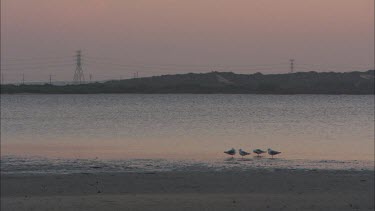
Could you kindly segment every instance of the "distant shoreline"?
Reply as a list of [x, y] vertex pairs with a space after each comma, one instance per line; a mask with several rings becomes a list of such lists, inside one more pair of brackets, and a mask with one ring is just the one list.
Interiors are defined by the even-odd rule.
[[302, 94], [315, 95], [375, 95], [374, 76], [374, 70], [339, 73], [335, 72], [303, 72], [284, 74], [276, 74], [264, 75], [260, 73], [250, 74], [237, 74], [230, 72], [213, 72], [197, 74], [193, 73], [173, 75], [168, 75], [120, 80], [116, 80], [99, 83], [100, 82], [93, 83], [62, 85], [62, 86], [50, 84], [39, 85], [31, 84], [17, 85], [11, 84], [1, 85], [1, 94], [249, 94], [272, 95], [298, 95]]

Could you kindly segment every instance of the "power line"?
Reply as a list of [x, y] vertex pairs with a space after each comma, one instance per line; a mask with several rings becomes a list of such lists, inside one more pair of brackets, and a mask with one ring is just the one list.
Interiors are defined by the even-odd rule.
[[157, 67], [169, 67], [173, 68], [180, 67], [207, 67], [205, 68], [220, 67], [224, 68], [227, 67], [252, 67], [273, 66], [281, 66], [286, 65], [285, 63], [271, 64], [249, 64], [239, 65], [219, 64], [173, 64], [169, 63], [163, 64], [159, 64], [153, 63], [155, 64], [145, 63], [141, 63], [131, 64], [127, 63], [127, 64], [122, 63], [118, 63], [118, 61], [111, 60], [107, 59], [103, 59], [105, 61], [97, 61], [102, 59], [96, 59], [98, 58], [96, 57], [92, 57], [86, 56], [88, 57], [84, 57], [87, 59], [88, 63], [94, 63], [101, 64], [118, 66], [129, 67], [152, 67], [150, 68]]
[[[264, 67], [271, 67], [271, 68], [283, 66], [284, 67], [290, 66], [290, 59], [289, 63], [262, 64], [182, 64], [160, 63], [155, 63], [135, 62], [123, 64], [121, 59], [115, 59], [107, 57], [89, 56], [85, 56], [85, 59], [87, 59], [88, 63], [96, 63], [105, 65], [109, 65], [129, 67], [149, 67], [153, 68], [160, 67], [176, 67], [180, 68], [185, 67], [199, 67], [210, 68], [214, 67], [227, 68], [243, 68]], [[327, 66], [344, 67], [342, 68], [357, 66], [369, 66], [367, 65], [359, 64], [361, 65], [343, 64], [297, 64], [300, 65], [306, 65], [323, 66]], [[293, 63], [296, 60], [292, 59]], [[297, 65], [294, 63], [294, 67]], [[294, 73], [294, 68], [293, 70]]]
[[25, 63], [9, 63], [3, 62], [3, 64], [1, 64], [1, 67], [6, 67], [4, 68], [11, 67], [9, 68], [16, 67], [33, 66], [38, 66], [55, 65], [59, 65], [74, 64], [74, 61], [72, 60], [63, 60], [61, 61], [56, 61], [52, 62], [48, 61], [41, 62]]
[[[159, 72], [161, 71], [174, 72], [177, 70], [181, 70], [190, 72], [193, 71], [193, 72], [200, 71], [208, 71], [213, 68], [211, 64], [211, 66], [193, 67], [195, 68], [183, 66], [176, 67], [170, 66], [138, 66], [134, 65], [130, 66], [129, 65], [123, 66], [115, 65], [107, 63], [99, 63], [89, 62], [85, 64], [87, 65], [96, 68], [99, 66], [105, 66], [106, 70], [111, 69], [111, 70], [128, 71], [140, 70], [148, 72]], [[228, 71], [239, 70], [246, 71], [257, 70], [255, 71], [262, 70], [274, 70], [284, 68], [282, 67], [243, 67], [237, 66], [239, 67], [233, 67], [230, 66], [226, 67], [216, 67], [216, 69], [223, 69], [224, 71]]]
[[4, 61], [27, 61], [25, 62], [32, 60], [32, 61], [41, 60], [58, 60], [70, 58], [70, 59], [74, 57], [70, 56], [66, 56], [54, 57], [29, 57], [25, 58], [17, 57], [9, 57], [3, 56], [2, 59]]
[[[1, 71], [6, 71], [8, 81], [17, 81], [21, 72], [23, 75], [22, 83], [25, 83], [25, 73], [31, 75], [34, 73], [45, 74], [44, 78], [49, 75], [49, 82], [52, 83], [53, 74], [58, 71], [65, 71], [70, 67], [76, 66], [73, 79], [73, 83], [84, 83], [85, 79], [83, 69], [83, 64], [96, 72], [90, 71], [94, 73], [96, 78], [117, 78], [119, 73], [122, 75], [126, 74], [130, 76], [129, 78], [139, 78], [139, 73], [142, 73], [142, 77], [148, 77], [152, 76], [170, 74], [195, 73], [208, 72], [213, 68], [219, 71], [236, 72], [240, 73], [263, 72], [279, 72], [287, 70], [289, 68], [291, 73], [295, 72], [295, 68], [299, 71], [317, 70], [334, 71], [343, 71], [363, 69], [371, 69], [368, 65], [364, 65], [330, 64], [295, 64], [294, 59], [290, 59], [289, 63], [259, 64], [241, 64], [237, 65], [225, 64], [185, 64], [157, 63], [135, 62], [126, 62], [123, 60], [102, 57], [88, 56], [83, 57], [80, 50], [75, 56], [63, 57], [43, 57], [17, 58], [13, 59], [2, 57]], [[88, 81], [92, 82], [92, 75], [90, 72]], [[1, 75], [1, 83], [4, 84], [4, 75]]]
[[32, 66], [16, 67], [4, 67], [6, 68], [1, 67], [1, 70], [8, 71], [12, 71], [15, 70], [13, 71], [23, 70], [21, 71], [30, 70], [38, 70], [46, 68], [53, 68], [60, 67], [71, 66], [75, 65], [72, 63], [68, 63], [70, 64], [64, 64], [52, 65], [54, 64], [46, 65]]

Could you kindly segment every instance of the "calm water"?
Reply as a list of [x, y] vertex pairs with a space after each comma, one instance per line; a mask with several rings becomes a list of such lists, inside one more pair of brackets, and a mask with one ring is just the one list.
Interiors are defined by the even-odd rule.
[[258, 95], [139, 95], [118, 94], [120, 95], [1, 95], [1, 156], [38, 156], [54, 158], [84, 159], [88, 158], [111, 159], [151, 159], [186, 160], [192, 159], [203, 161], [222, 159], [226, 158], [223, 151], [232, 147], [250, 151], [255, 148], [272, 148], [283, 152], [278, 158], [290, 160], [361, 160], [374, 161], [374, 96], [358, 96], [296, 95], [292, 96]]

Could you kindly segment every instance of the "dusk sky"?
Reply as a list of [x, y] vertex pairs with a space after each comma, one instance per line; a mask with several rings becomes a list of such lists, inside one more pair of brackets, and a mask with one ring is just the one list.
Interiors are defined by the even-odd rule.
[[284, 73], [289, 71], [289, 59], [295, 59], [295, 71], [337, 71], [368, 70], [374, 68], [374, 0], [204, 0], [55, 0], [1, 0], [1, 69], [6, 82], [20, 82], [23, 73], [27, 81], [47, 81], [50, 73], [54, 80], [72, 80], [74, 72], [74, 51], [81, 49], [83, 56], [83, 68], [86, 78], [91, 74], [95, 80], [127, 78], [132, 77], [133, 72], [139, 72], [139, 77], [175, 73], [222, 71], [231, 71], [239, 73]]

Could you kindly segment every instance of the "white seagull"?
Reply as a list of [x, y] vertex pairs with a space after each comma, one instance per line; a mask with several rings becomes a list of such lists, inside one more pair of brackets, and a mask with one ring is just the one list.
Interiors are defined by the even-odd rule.
[[250, 154], [249, 152], [244, 151], [241, 149], [239, 149], [239, 153], [242, 157]]
[[273, 156], [281, 153], [281, 152], [273, 150], [269, 148], [268, 149], [268, 154], [272, 156], [273, 159]]
[[225, 153], [232, 156], [232, 157], [236, 154], [236, 150], [233, 148], [227, 151], [224, 151], [224, 153]]
[[260, 149], [256, 149], [252, 151], [258, 155], [256, 156], [260, 156], [260, 154], [267, 152]]

